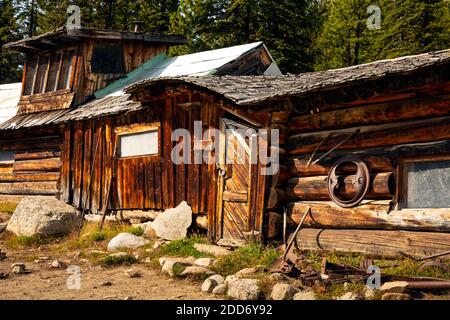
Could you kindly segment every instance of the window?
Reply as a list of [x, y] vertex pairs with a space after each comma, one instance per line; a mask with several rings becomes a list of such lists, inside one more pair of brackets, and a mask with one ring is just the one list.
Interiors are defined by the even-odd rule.
[[0, 164], [9, 164], [14, 162], [15, 154], [15, 152], [13, 151], [0, 151]]
[[151, 126], [137, 126], [134, 128], [129, 128], [119, 129], [119, 150], [121, 158], [135, 157], [156, 155], [159, 154], [159, 125], [153, 125]]
[[23, 95], [27, 96], [28, 95], [39, 94], [47, 92], [51, 92], [59, 90], [70, 89], [70, 83], [73, 67], [72, 67], [75, 50], [67, 50], [45, 55], [41, 55], [37, 57], [32, 57], [28, 59], [25, 81], [24, 91]]
[[98, 45], [93, 48], [92, 63], [92, 73], [119, 74], [125, 73], [124, 61], [123, 52], [123, 45]]
[[450, 159], [429, 159], [425, 160], [407, 160], [402, 162], [400, 174], [399, 199], [399, 205], [403, 208], [417, 209], [434, 208], [450, 208], [450, 193], [448, 189], [450, 185]]

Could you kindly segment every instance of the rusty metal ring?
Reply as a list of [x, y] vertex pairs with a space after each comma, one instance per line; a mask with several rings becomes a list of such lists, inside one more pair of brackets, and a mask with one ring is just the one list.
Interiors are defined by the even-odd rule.
[[[329, 195], [333, 202], [334, 202], [341, 207], [346, 208], [351, 208], [356, 206], [360, 204], [366, 195], [369, 189], [370, 181], [370, 177], [369, 170], [366, 163], [359, 158], [352, 156], [344, 157], [337, 161], [333, 166], [330, 171], [328, 175], [327, 182], [327, 187]], [[342, 199], [336, 194], [336, 190], [338, 189], [339, 185], [339, 181], [336, 172], [339, 167], [346, 163], [352, 163], [356, 165], [357, 171], [352, 180], [352, 184], [356, 185], [356, 192], [353, 198], [348, 200]]]

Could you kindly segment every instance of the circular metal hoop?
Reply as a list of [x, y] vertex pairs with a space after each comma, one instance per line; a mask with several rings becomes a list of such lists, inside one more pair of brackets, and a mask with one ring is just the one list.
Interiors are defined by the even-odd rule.
[[[331, 169], [328, 175], [327, 182], [327, 188], [329, 195], [333, 202], [334, 202], [341, 207], [346, 208], [351, 208], [359, 205], [366, 195], [368, 191], [370, 183], [370, 177], [369, 170], [366, 163], [359, 158], [353, 156], [342, 158], [335, 163]], [[352, 163], [356, 165], [357, 171], [352, 180], [352, 184], [356, 186], [356, 193], [353, 198], [348, 200], [340, 198], [336, 193], [339, 187], [339, 180], [336, 172], [339, 167], [348, 163]]]

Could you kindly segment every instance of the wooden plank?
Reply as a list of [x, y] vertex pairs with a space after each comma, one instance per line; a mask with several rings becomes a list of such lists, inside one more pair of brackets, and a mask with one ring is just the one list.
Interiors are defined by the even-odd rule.
[[19, 195], [55, 195], [58, 191], [56, 182], [14, 182], [12, 183], [0, 183], [0, 194]]
[[76, 207], [80, 207], [81, 203], [81, 195], [82, 197], [81, 190], [82, 181], [83, 159], [83, 144], [84, 140], [83, 129], [83, 125], [81, 122], [75, 124], [74, 146], [73, 177], [73, 203]]
[[414, 256], [425, 256], [442, 253], [450, 250], [450, 234], [446, 233], [415, 232], [409, 231], [391, 231], [369, 230], [343, 230], [321, 229], [310, 229], [304, 228], [298, 233], [297, 240], [297, 244], [300, 250], [355, 253], [378, 256], [395, 257], [400, 256], [399, 252], [401, 251]]
[[62, 152], [57, 150], [53, 150], [51, 151], [38, 151], [34, 152], [32, 151], [28, 151], [16, 152], [14, 156], [15, 161], [28, 160], [46, 159], [49, 158], [57, 158], [62, 156]]
[[91, 180], [90, 182], [92, 162], [91, 157], [93, 150], [92, 148], [96, 148], [92, 144], [92, 122], [87, 122], [84, 129], [84, 147], [83, 149], [84, 153], [83, 162], [83, 170], [82, 174], [83, 174], [82, 197], [82, 208], [90, 209], [90, 186]]
[[304, 222], [304, 227], [321, 228], [346, 229], [372, 229], [395, 230], [429, 231], [438, 232], [450, 232], [450, 209], [408, 209], [391, 211], [390, 208], [391, 201], [366, 201], [354, 208], [342, 208], [330, 201], [302, 201], [289, 204], [288, 209], [290, 218], [297, 224], [299, 223], [307, 209], [311, 208], [310, 214], [306, 218]]
[[59, 180], [60, 174], [56, 172], [32, 172], [28, 173], [0, 173], [0, 182], [51, 182], [55, 182]]

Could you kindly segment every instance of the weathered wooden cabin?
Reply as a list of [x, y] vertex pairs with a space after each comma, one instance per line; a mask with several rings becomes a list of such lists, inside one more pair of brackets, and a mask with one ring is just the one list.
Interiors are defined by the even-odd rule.
[[168, 47], [185, 43], [185, 38], [180, 36], [137, 32], [122, 32], [93, 29], [70, 29], [62, 28], [51, 32], [5, 45], [7, 49], [24, 54], [26, 59], [21, 92], [17, 108], [17, 114], [11, 117], [6, 107], [0, 106], [0, 116], [7, 116], [0, 127], [0, 195], [57, 195], [60, 191], [61, 152], [64, 141], [64, 129], [56, 121], [68, 112], [86, 104], [103, 105], [105, 113], [115, 111], [107, 109], [126, 100], [120, 93], [123, 87], [139, 80], [166, 75], [189, 74], [254, 74], [272, 73], [280, 74], [277, 66], [266, 47], [260, 42], [183, 56], [167, 58], [165, 54]]
[[[450, 249], [450, 194], [447, 189], [450, 182], [450, 99], [450, 50], [376, 62], [342, 69], [288, 76], [210, 77], [180, 77], [146, 80], [128, 87], [122, 101], [93, 103], [69, 112], [58, 121], [65, 124], [61, 192], [64, 200], [77, 206], [100, 210], [107, 205], [116, 210], [161, 210], [174, 207], [184, 200], [190, 204], [199, 223], [207, 227], [210, 240], [221, 244], [236, 245], [255, 239], [268, 239], [282, 232], [282, 213], [287, 212], [290, 224], [295, 225], [305, 218], [302, 229], [298, 235], [298, 244], [301, 249], [346, 251], [384, 255], [397, 255], [400, 251], [422, 254], [433, 253]], [[211, 156], [222, 159], [232, 151], [242, 149], [245, 161], [241, 163], [174, 164], [170, 156], [175, 144], [171, 139], [172, 131], [182, 128], [194, 134], [194, 120], [202, 120], [202, 134], [218, 127], [224, 134]], [[271, 145], [269, 140], [262, 141], [257, 152], [279, 152], [281, 163], [278, 174], [270, 176], [263, 175], [266, 166], [251, 159], [258, 156], [249, 151], [251, 138], [236, 132], [238, 128], [279, 129], [279, 145]], [[193, 150], [211, 150], [216, 138], [208, 135], [191, 142]]]

